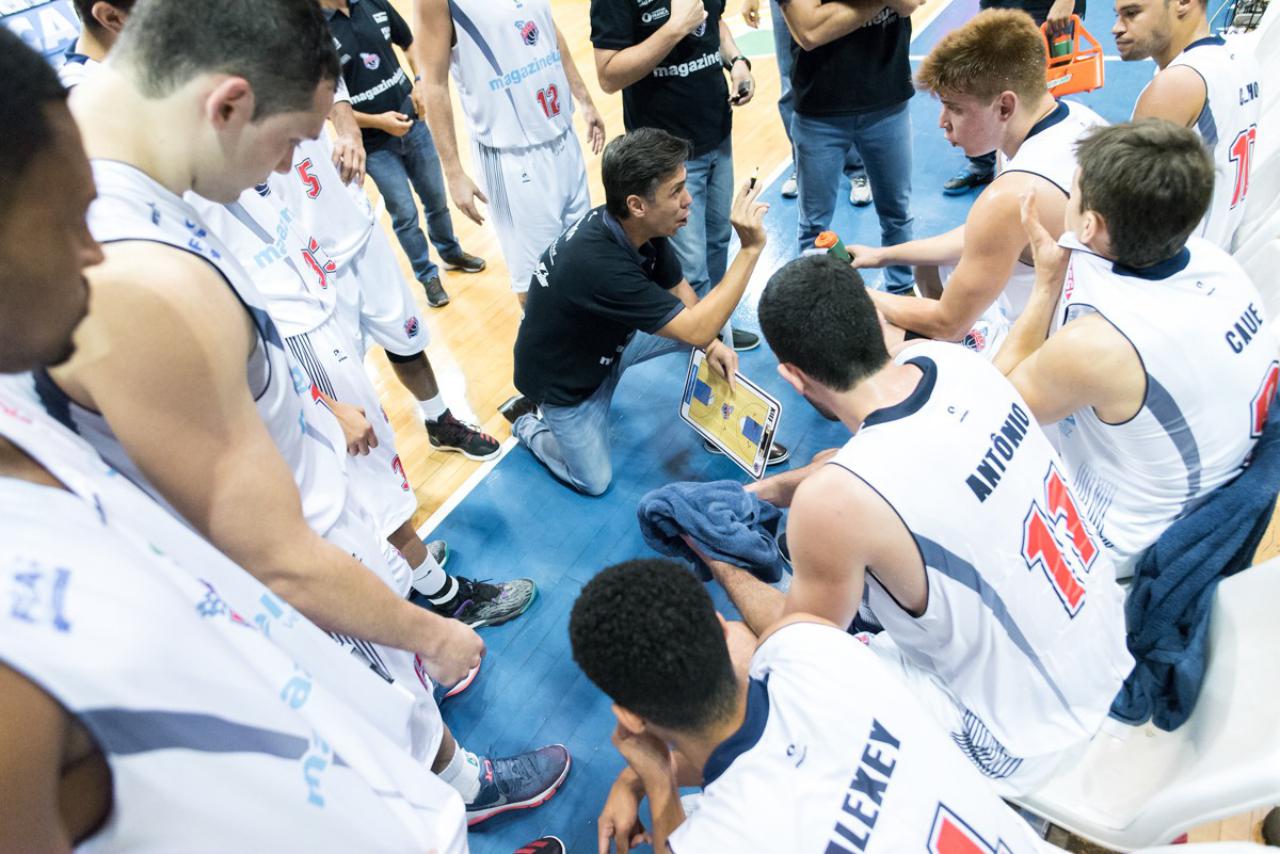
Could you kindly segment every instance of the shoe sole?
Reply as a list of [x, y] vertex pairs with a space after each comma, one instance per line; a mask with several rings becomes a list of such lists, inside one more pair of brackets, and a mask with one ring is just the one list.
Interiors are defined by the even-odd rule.
[[483, 263], [478, 267], [470, 267], [451, 264], [447, 262], [443, 264], [444, 269], [450, 271], [458, 271], [470, 274], [481, 272], [487, 268], [487, 262]]
[[736, 352], [745, 352], [757, 349], [761, 346], [759, 338], [757, 338], [756, 342], [752, 345], [741, 347], [734, 345], [733, 348]]
[[447, 692], [442, 699], [450, 699], [462, 693], [469, 688], [478, 676], [481, 665], [477, 665], [474, 669], [472, 669], [464, 679], [458, 683]]
[[868, 199], [864, 201], [857, 201], [850, 199], [851, 206], [860, 207], [865, 207], [869, 206], [873, 203], [873, 199]]
[[789, 460], [791, 455], [790, 449], [787, 449], [785, 453], [779, 457], [771, 459], [766, 463], [766, 467], [771, 467], [785, 462]]
[[542, 805], [549, 801], [557, 792], [566, 779], [573, 764], [572, 756], [570, 754], [565, 766], [557, 780], [547, 789], [533, 798], [526, 801], [506, 804], [496, 807], [491, 810], [481, 811], [469, 816], [467, 820], [468, 827], [472, 827], [500, 814], [507, 812], [524, 809], [531, 809]]
[[473, 622], [467, 623], [468, 627], [475, 629], [486, 627], [492, 627], [502, 625], [525, 614], [540, 594], [536, 585], [533, 594], [523, 608], [518, 611], [496, 620], [484, 619]]
[[434, 450], [446, 452], [455, 452], [460, 453], [468, 459], [481, 462], [495, 459], [501, 452], [500, 446], [490, 453], [482, 456], [471, 453], [459, 447], [441, 444], [437, 444], [429, 438], [429, 443]]
[[527, 414], [536, 416], [538, 412], [537, 407], [535, 407], [527, 413], [522, 413], [513, 417], [507, 413], [514, 403], [523, 397], [523, 395], [515, 395], [499, 405], [498, 410], [499, 414], [510, 424], [514, 426], [515, 421]]

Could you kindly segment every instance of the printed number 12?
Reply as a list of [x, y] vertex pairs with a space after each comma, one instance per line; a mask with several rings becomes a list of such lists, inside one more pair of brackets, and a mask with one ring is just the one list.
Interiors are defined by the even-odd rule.
[[558, 91], [556, 85], [551, 85], [543, 89], [538, 91], [536, 97], [545, 114], [549, 118], [558, 115], [560, 111], [560, 106], [558, 98]]

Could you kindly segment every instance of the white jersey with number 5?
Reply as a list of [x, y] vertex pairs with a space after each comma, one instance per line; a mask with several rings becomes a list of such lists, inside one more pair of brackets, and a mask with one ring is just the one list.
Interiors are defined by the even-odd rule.
[[524, 0], [518, 3], [493, 4], [492, 0], [448, 0], [456, 40], [451, 52], [451, 70], [473, 139], [486, 147], [502, 149], [525, 147], [547, 142], [572, 129], [573, 103], [560, 51], [549, 0]]
[[[873, 412], [831, 462], [871, 485], [899, 515], [919, 549], [928, 581], [928, 602], [922, 615], [904, 610], [868, 568], [867, 586], [870, 608], [901, 651], [918, 669], [934, 674], [975, 720], [952, 737], [995, 779], [1018, 773], [1019, 760], [1056, 754], [1089, 740], [1101, 723], [1133, 662], [1126, 648], [1122, 595], [1109, 554], [1098, 545], [1078, 508], [1064, 467], [1013, 386], [986, 359], [956, 344], [928, 343], [906, 348], [896, 361], [918, 367], [923, 374], [914, 392], [899, 404]], [[981, 752], [991, 736], [1011, 755], [1000, 767], [984, 762]]]
[[1215, 184], [1211, 205], [1195, 234], [1229, 251], [1236, 231], [1243, 217], [1261, 107], [1260, 86], [1260, 69], [1250, 47], [1237, 40], [1230, 41], [1215, 35], [1193, 42], [1169, 64], [1169, 68], [1184, 66], [1193, 70], [1203, 79], [1206, 89], [1205, 101], [1194, 127], [1212, 153], [1215, 167]]
[[1056, 328], [1090, 313], [1098, 313], [1130, 341], [1146, 372], [1147, 392], [1139, 413], [1121, 425], [1102, 422], [1090, 407], [1081, 410], [1059, 423], [1061, 450], [1088, 520], [1127, 572], [1135, 558], [1200, 498], [1238, 475], [1262, 430], [1280, 378], [1280, 364], [1259, 293], [1236, 262], [1211, 242], [1194, 238], [1173, 259], [1136, 271], [1094, 255], [1067, 234], [1061, 242], [1073, 250], [1055, 322]]
[[915, 696], [856, 638], [827, 624], [797, 623], [785, 626], [764, 641], [751, 660], [746, 716], [741, 728], [715, 749], [704, 766], [704, 791], [694, 810], [668, 841], [674, 854], [721, 854], [725, 852], [814, 852], [861, 854], [976, 854], [1029, 854], [1046, 849], [1027, 824], [1009, 808], [954, 747], [936, 722], [922, 710]]

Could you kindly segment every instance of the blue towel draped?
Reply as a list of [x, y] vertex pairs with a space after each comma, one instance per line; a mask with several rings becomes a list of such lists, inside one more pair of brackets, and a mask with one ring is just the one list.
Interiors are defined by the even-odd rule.
[[693, 563], [704, 580], [710, 580], [710, 570], [683, 542], [680, 534], [688, 534], [709, 557], [746, 569], [769, 584], [780, 580], [786, 564], [778, 549], [776, 538], [782, 514], [778, 508], [744, 489], [740, 482], [729, 480], [706, 482], [677, 482], [651, 491], [641, 498], [637, 511], [642, 537], [652, 549], [669, 556], [683, 558]]

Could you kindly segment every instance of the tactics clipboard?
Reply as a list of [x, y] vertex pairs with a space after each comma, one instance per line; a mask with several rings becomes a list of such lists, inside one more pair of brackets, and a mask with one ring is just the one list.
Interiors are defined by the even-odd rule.
[[731, 394], [727, 382], [721, 374], [706, 362], [705, 353], [695, 348], [691, 353], [680, 409], [680, 417], [757, 480], [763, 476], [782, 410], [780, 401], [739, 373], [735, 374], [735, 388]]

